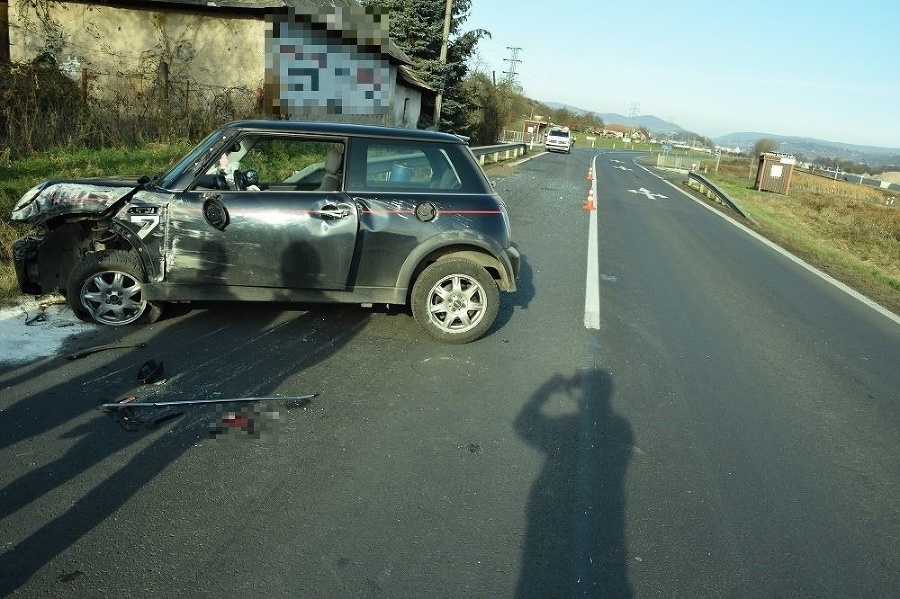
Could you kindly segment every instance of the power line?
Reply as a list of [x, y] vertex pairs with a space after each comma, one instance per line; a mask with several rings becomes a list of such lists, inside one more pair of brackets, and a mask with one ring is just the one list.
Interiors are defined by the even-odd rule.
[[631, 127], [631, 133], [633, 134], [637, 127], [635, 122], [636, 118], [640, 115], [640, 104], [637, 102], [633, 102], [631, 105], [629, 115]]
[[511, 53], [511, 57], [503, 60], [510, 63], [509, 71], [502, 71], [507, 75], [506, 80], [509, 83], [515, 83], [517, 64], [522, 62], [522, 60], [517, 58], [518, 54], [522, 49], [521, 47], [506, 47]]

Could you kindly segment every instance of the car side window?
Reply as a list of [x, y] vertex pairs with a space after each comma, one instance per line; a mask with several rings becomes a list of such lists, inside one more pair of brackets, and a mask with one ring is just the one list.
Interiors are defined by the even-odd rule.
[[257, 170], [261, 183], [268, 189], [290, 191], [316, 191], [326, 186], [331, 190], [340, 189], [342, 180], [344, 147], [342, 143], [328, 142], [319, 140], [289, 137], [260, 138], [242, 159], [241, 163]]
[[410, 191], [444, 190], [458, 189], [460, 180], [452, 162], [443, 148], [409, 142], [385, 142], [372, 140], [365, 147], [365, 180], [356, 182], [364, 189], [372, 191], [381, 190]]
[[222, 178], [229, 190], [292, 191], [334, 191], [342, 188], [344, 147], [343, 143], [303, 136], [271, 135], [245, 136], [232, 144], [206, 172], [197, 185], [222, 189]]

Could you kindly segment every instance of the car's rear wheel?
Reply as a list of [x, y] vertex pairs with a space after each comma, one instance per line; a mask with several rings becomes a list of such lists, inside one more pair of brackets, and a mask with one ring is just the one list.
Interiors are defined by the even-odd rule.
[[420, 274], [413, 287], [411, 301], [413, 314], [420, 326], [433, 337], [446, 343], [461, 344], [473, 341], [484, 335], [493, 324], [499, 311], [499, 290], [497, 284], [485, 269], [472, 261], [463, 259], [446, 259], [431, 264]]
[[125, 325], [137, 322], [148, 323], [156, 321], [161, 314], [161, 307], [144, 299], [142, 291], [143, 271], [136, 256], [126, 251], [118, 250], [91, 253], [84, 257], [73, 269], [69, 277], [66, 296], [68, 304], [79, 317], [101, 324], [114, 326]]

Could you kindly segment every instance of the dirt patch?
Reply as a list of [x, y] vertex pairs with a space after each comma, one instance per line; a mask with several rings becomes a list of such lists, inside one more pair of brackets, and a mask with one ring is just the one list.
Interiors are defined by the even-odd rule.
[[505, 177], [514, 175], [518, 173], [518, 168], [510, 163], [508, 162], [502, 162], [486, 165], [483, 169], [489, 178], [498, 177]]

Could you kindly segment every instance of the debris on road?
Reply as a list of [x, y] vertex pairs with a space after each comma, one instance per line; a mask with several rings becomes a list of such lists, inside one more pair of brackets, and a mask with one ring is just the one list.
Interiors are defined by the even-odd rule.
[[162, 374], [164, 369], [163, 362], [150, 359], [145, 362], [140, 368], [137, 375], [138, 382], [143, 385], [150, 384], [158, 381]]
[[[319, 394], [307, 394], [305, 395], [284, 397], [280, 396], [182, 400], [141, 402], [132, 394], [116, 402], [102, 404], [97, 408], [108, 415], [125, 430], [134, 431], [144, 425], [152, 427], [184, 413], [184, 407], [203, 405], [241, 403], [245, 404], [265, 402], [283, 402], [287, 405], [296, 405], [307, 402]], [[252, 435], [256, 429], [252, 413], [245, 410], [237, 412], [227, 412], [221, 415], [219, 422], [220, 427], [229, 428], [239, 428]]]
[[98, 352], [116, 349], [120, 349], [141, 348], [146, 347], [147, 343], [140, 343], [138, 344], [124, 345], [110, 344], [91, 347], [80, 350], [66, 356], [66, 359], [72, 360], [79, 359]]

